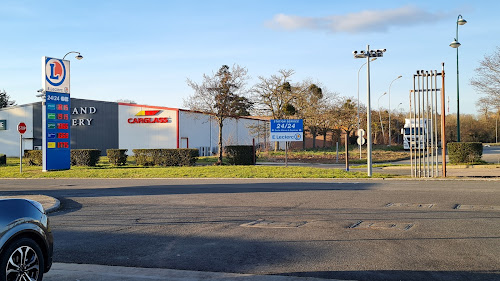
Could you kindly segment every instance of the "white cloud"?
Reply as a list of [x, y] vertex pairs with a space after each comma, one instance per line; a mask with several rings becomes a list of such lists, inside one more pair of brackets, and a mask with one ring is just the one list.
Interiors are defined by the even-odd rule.
[[312, 29], [317, 28], [316, 23], [317, 19], [311, 18], [289, 15], [282, 14], [278, 14], [274, 16], [272, 21], [268, 23], [268, 26], [272, 28], [282, 28], [288, 30], [294, 30], [304, 28], [308, 28]]
[[447, 13], [434, 13], [425, 11], [413, 5], [408, 5], [400, 8], [388, 10], [365, 10], [360, 12], [341, 15], [335, 15], [317, 18], [280, 14], [275, 15], [272, 20], [266, 23], [267, 27], [278, 29], [292, 30], [305, 29], [310, 29], [327, 30], [334, 33], [345, 32], [350, 33], [375, 32], [383, 32], [394, 26], [408, 26], [417, 25], [423, 23], [432, 23], [449, 16]]

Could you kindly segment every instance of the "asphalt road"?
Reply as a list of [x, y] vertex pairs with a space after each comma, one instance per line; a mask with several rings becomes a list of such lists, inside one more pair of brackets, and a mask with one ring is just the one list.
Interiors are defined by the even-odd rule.
[[387, 180], [205, 180], [180, 179], [144, 180], [1, 180], [0, 188], [1, 195], [42, 194], [61, 199], [62, 209], [50, 215], [55, 237], [55, 261], [60, 262], [224, 272], [285, 275], [358, 280], [500, 280], [500, 186], [497, 181]]
[[487, 147], [483, 147], [483, 153], [482, 160], [487, 161], [485, 162], [500, 164], [500, 146], [485, 146]]

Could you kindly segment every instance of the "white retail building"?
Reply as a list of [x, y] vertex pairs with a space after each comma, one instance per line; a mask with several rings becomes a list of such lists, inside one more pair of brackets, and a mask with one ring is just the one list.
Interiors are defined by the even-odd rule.
[[[200, 150], [200, 155], [209, 155], [217, 152], [218, 136], [218, 124], [212, 115], [188, 110], [166, 107], [79, 99], [71, 98], [70, 111], [71, 124], [70, 135], [72, 149], [99, 149], [104, 156], [107, 149], [117, 148], [128, 149], [127, 155], [132, 155], [132, 149], [163, 148], [196, 148]], [[27, 132], [23, 135], [24, 150], [41, 149], [42, 141], [42, 107], [41, 102], [29, 104], [4, 108], [0, 109], [0, 153], [9, 156], [19, 156], [20, 150], [19, 146], [20, 136], [17, 130], [17, 126], [21, 121], [27, 125]], [[224, 121], [223, 132], [223, 145], [251, 145], [255, 140], [256, 144], [266, 142], [258, 134], [256, 128], [264, 126], [267, 121], [249, 117], [229, 118]]]

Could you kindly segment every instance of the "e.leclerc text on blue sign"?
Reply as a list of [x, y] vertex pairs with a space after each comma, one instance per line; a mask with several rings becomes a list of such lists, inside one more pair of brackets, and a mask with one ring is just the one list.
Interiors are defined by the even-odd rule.
[[270, 135], [271, 141], [303, 141], [303, 119], [274, 119], [270, 121]]

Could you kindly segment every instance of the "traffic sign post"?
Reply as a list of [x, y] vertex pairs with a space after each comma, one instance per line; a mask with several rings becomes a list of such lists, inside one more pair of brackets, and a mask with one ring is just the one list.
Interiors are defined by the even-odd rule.
[[357, 137], [357, 142], [359, 146], [359, 158], [362, 159], [362, 157], [361, 146], [365, 144], [366, 142], [365, 138], [364, 140], [364, 135], [366, 134], [364, 129], [358, 129], [357, 131], [358, 139]]
[[22, 123], [19, 123], [17, 128], [19, 133], [22, 135], [23, 134], [26, 132], [27, 128], [26, 124], [24, 122], [20, 122]]
[[26, 132], [27, 128], [26, 124], [24, 122], [20, 122], [17, 127], [18, 131], [20, 134], [20, 173], [22, 173], [22, 164], [23, 146], [23, 134]]
[[[357, 137], [357, 142], [360, 147], [366, 143], [366, 141], [364, 137], [365, 133], [364, 129], [360, 129], [357, 131], [358, 139]], [[360, 155], [361, 157], [361, 152]]]
[[303, 119], [271, 119], [270, 122], [270, 139], [273, 141], [285, 141], [285, 165], [287, 168], [287, 162], [288, 142], [293, 141], [303, 141]]

